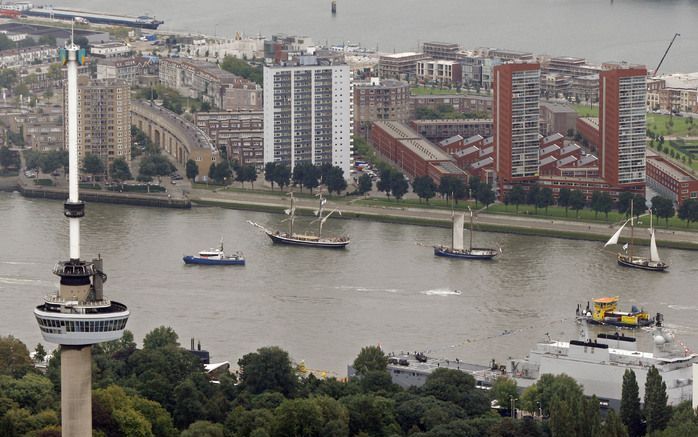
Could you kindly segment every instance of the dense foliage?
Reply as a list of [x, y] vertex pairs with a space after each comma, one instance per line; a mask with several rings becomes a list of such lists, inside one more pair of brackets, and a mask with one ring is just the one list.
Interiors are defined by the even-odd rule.
[[[651, 371], [645, 389], [645, 407], [641, 413], [633, 374], [624, 376], [624, 405], [619, 416], [612, 412], [602, 419], [597, 398], [584, 398], [581, 386], [568, 376], [543, 375], [537, 383], [520, 393], [511, 379], [499, 378], [489, 392], [477, 388], [473, 377], [457, 370], [439, 368], [430, 375], [422, 387], [405, 389], [392, 383], [386, 368], [388, 360], [380, 348], [373, 346], [362, 348], [353, 364], [359, 375], [346, 382], [332, 378], [322, 380], [294, 365], [288, 353], [277, 347], [264, 347], [243, 356], [238, 362], [239, 372], [219, 376], [216, 384], [211, 382], [198, 358], [189, 351], [180, 347], [176, 331], [162, 325], [145, 336], [142, 350], [137, 347], [129, 331], [120, 340], [93, 346], [93, 427], [95, 436], [219, 436], [223, 437], [262, 436], [409, 436], [413, 437], [496, 436], [628, 436], [627, 422], [637, 423], [640, 413], [654, 435], [669, 437], [695, 435], [698, 428], [698, 418], [688, 402], [671, 409], [666, 404], [666, 387], [657, 371]], [[27, 347], [14, 337], [0, 337], [0, 436], [60, 436], [60, 354], [54, 352], [45, 375], [35, 370]], [[511, 400], [517, 401], [519, 421], [509, 418]], [[498, 414], [489, 406], [493, 399], [499, 403], [503, 415]], [[644, 435], [641, 430], [629, 435]]]

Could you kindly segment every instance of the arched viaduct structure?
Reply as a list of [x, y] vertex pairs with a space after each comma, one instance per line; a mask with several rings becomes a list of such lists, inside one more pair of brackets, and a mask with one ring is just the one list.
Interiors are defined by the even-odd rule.
[[183, 166], [190, 159], [194, 160], [197, 164], [200, 176], [207, 176], [211, 165], [218, 159], [218, 153], [210, 138], [199, 128], [175, 113], [152, 103], [140, 101], [131, 101], [131, 114], [132, 124], [142, 130], [149, 139], [164, 152], [171, 156], [177, 163]]

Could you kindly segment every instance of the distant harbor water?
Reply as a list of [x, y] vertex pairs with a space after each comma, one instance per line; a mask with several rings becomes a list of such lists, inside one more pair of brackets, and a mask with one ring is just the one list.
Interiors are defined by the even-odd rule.
[[[623, 310], [634, 304], [653, 313], [664, 313], [667, 324], [688, 347], [698, 351], [698, 306], [695, 300], [698, 252], [662, 250], [672, 272], [665, 274], [629, 271], [616, 265], [614, 255], [600, 251], [600, 243], [477, 232], [476, 242], [488, 246], [501, 245], [505, 253], [494, 262], [473, 262], [436, 258], [429, 245], [449, 241], [449, 229], [342, 220], [328, 221], [328, 232], [347, 234], [353, 239], [347, 251], [333, 251], [273, 246], [267, 237], [244, 221], [250, 219], [266, 226], [279, 226], [281, 215], [208, 208], [177, 210], [90, 204], [82, 224], [82, 252], [85, 259], [102, 255], [108, 277], [104, 294], [127, 304], [133, 313], [127, 325], [140, 343], [147, 332], [160, 325], [173, 326], [185, 347], [191, 337], [199, 338], [216, 360], [236, 362], [244, 354], [266, 345], [280, 345], [296, 360], [305, 360], [309, 367], [345, 374], [345, 365], [352, 361], [362, 346], [380, 343], [387, 351], [431, 350], [433, 355], [485, 364], [490, 360], [524, 356], [535, 342], [549, 336], [566, 340], [578, 337], [574, 314], [577, 302], [585, 305], [593, 296], [620, 295]], [[16, 193], [0, 193], [0, 308], [0, 335], [15, 335], [33, 348], [41, 337], [31, 310], [58, 284], [51, 272], [53, 264], [68, 257], [68, 235], [61, 202], [23, 198]], [[215, 245], [224, 236], [227, 251], [242, 250], [247, 258], [246, 267], [212, 268], [184, 265], [181, 257]]]
[[199, 0], [151, 0], [146, 3], [135, 0], [60, 0], [57, 5], [133, 15], [147, 13], [165, 21], [164, 29], [232, 37], [237, 32], [267, 35], [282, 33], [310, 36], [317, 42], [334, 44], [349, 40], [384, 52], [416, 50], [421, 42], [434, 40], [459, 43], [466, 48], [485, 46], [513, 49], [543, 54], [585, 57], [595, 63], [620, 60], [645, 64], [651, 72], [658, 63], [674, 33], [681, 33], [662, 66], [662, 72], [698, 72], [698, 1], [692, 0], [456, 0], [437, 0], [429, 2], [418, 0], [337, 0], [337, 15], [331, 15], [331, 2], [327, 0], [265, 0], [247, 1]]

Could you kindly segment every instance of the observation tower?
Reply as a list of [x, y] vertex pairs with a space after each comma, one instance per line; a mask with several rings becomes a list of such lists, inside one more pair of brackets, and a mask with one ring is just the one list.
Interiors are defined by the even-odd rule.
[[89, 262], [80, 259], [80, 220], [85, 214], [84, 203], [79, 200], [78, 186], [77, 113], [77, 66], [84, 63], [86, 52], [70, 41], [61, 52], [62, 63], [67, 66], [68, 141], [69, 155], [69, 198], [64, 204], [64, 215], [69, 219], [70, 233], [70, 260], [57, 262], [52, 272], [60, 278], [58, 290], [44, 298], [44, 303], [35, 308], [34, 313], [45, 341], [60, 345], [61, 365], [61, 414], [62, 436], [92, 436], [91, 382], [91, 345], [118, 339], [122, 337], [129, 314], [126, 305], [107, 299], [103, 294], [103, 285], [107, 278], [102, 269], [102, 261], [100, 257]]

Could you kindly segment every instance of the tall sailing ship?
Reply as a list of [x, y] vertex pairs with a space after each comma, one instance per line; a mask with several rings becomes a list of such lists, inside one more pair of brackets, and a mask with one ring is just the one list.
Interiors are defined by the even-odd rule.
[[650, 220], [650, 237], [649, 258], [635, 254], [634, 235], [634, 207], [631, 200], [630, 218], [626, 220], [607, 242], [604, 247], [618, 244], [620, 236], [625, 227], [629, 222], [631, 232], [630, 241], [623, 245], [623, 252], [618, 252], [617, 257], [618, 264], [622, 266], [627, 267], [651, 271], [664, 271], [670, 266], [661, 260], [657, 247], [651, 209], [649, 210]]
[[467, 259], [484, 259], [488, 260], [493, 258], [501, 252], [501, 249], [483, 248], [479, 248], [473, 247], [473, 211], [468, 207], [470, 215], [470, 226], [469, 245], [467, 249], [464, 248], [464, 241], [463, 232], [464, 228], [465, 214], [452, 212], [452, 239], [451, 246], [434, 246], [434, 254], [437, 256], [458, 258]]
[[350, 243], [350, 239], [346, 236], [322, 236], [323, 226], [332, 214], [338, 212], [341, 216], [341, 212], [336, 208], [324, 215], [324, 207], [327, 201], [320, 193], [319, 198], [319, 208], [314, 212], [317, 217], [313, 222], [318, 222], [318, 231], [317, 235], [311, 234], [299, 234], [294, 232], [295, 214], [296, 209], [295, 204], [295, 199], [291, 191], [290, 196], [291, 205], [289, 209], [284, 210], [285, 214], [289, 216], [286, 220], [289, 224], [288, 232], [273, 231], [252, 221], [247, 222], [261, 229], [268, 235], [272, 242], [278, 244], [293, 245], [311, 247], [340, 249], [344, 248]]

